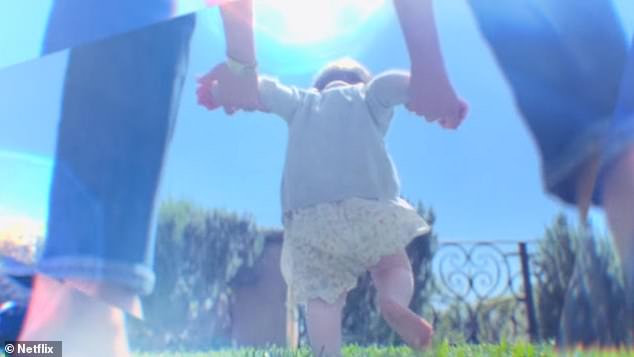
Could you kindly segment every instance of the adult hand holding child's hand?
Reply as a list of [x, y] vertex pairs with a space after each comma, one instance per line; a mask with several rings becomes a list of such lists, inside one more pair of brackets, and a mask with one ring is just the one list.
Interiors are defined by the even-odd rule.
[[447, 78], [430, 78], [434, 73], [421, 73], [424, 71], [412, 69], [409, 91], [409, 97], [410, 101], [406, 105], [407, 109], [419, 116], [424, 116], [427, 121], [438, 121], [443, 128], [450, 129], [456, 129], [462, 122], [466, 116], [468, 109], [468, 104], [458, 97]]
[[241, 109], [251, 111], [260, 107], [257, 73], [255, 71], [240, 73], [234, 73], [225, 62], [217, 65], [206, 74], [199, 78], [197, 91], [198, 103], [211, 111], [222, 105], [228, 114], [233, 114], [236, 110]]

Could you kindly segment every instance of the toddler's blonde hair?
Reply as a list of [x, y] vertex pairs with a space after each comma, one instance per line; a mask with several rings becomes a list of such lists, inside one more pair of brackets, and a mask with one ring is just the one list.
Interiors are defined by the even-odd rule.
[[368, 83], [372, 78], [370, 73], [367, 68], [352, 58], [345, 57], [329, 63], [321, 69], [315, 77], [314, 83], [314, 87], [320, 91], [321, 91], [330, 83], [337, 81], [342, 81], [349, 84]]

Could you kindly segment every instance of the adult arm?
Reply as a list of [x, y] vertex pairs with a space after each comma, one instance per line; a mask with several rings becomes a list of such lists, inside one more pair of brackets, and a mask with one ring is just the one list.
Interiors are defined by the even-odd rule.
[[425, 116], [429, 121], [438, 120], [447, 123], [449, 127], [459, 124], [466, 114], [467, 108], [466, 104], [458, 98], [451, 84], [445, 67], [437, 31], [432, 0], [393, 0], [407, 47], [411, 63], [411, 77], [409, 101], [406, 106], [411, 111], [421, 116]]

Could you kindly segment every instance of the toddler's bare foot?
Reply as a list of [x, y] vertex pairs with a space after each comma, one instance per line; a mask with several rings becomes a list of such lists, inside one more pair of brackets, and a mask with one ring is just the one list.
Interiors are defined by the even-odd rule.
[[433, 334], [433, 328], [428, 322], [409, 309], [394, 302], [384, 301], [381, 305], [382, 314], [388, 323], [410, 347], [416, 350], [422, 350], [430, 346]]

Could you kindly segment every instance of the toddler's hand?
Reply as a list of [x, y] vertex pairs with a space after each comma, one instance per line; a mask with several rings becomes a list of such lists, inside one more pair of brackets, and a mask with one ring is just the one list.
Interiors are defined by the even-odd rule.
[[210, 110], [215, 110], [221, 105], [214, 100], [214, 93], [217, 88], [217, 82], [214, 81], [204, 82], [199, 81], [198, 86], [196, 91], [197, 99], [198, 104]]
[[[225, 110], [229, 115], [240, 109], [249, 111], [255, 110], [261, 107], [258, 87], [258, 79], [256, 71], [238, 74], [232, 71], [225, 62], [217, 65], [210, 71], [206, 74], [198, 79], [199, 86], [197, 91], [199, 103], [211, 110], [215, 109], [219, 106], [223, 106]], [[212, 89], [216, 84], [219, 88], [216, 92], [212, 92]]]
[[417, 70], [413, 68], [411, 75], [409, 91], [409, 103], [406, 104], [407, 109], [415, 113], [416, 115], [425, 117], [429, 121], [439, 121], [444, 128], [453, 129], [457, 128], [464, 119], [467, 113], [468, 107], [465, 102], [459, 99], [449, 81], [442, 73], [426, 73], [422, 70]]
[[467, 103], [460, 99], [458, 99], [460, 108], [459, 109], [459, 113], [457, 117], [453, 120], [449, 119], [439, 119], [440, 126], [446, 129], [457, 129], [462, 123], [466, 117], [469, 109]]

